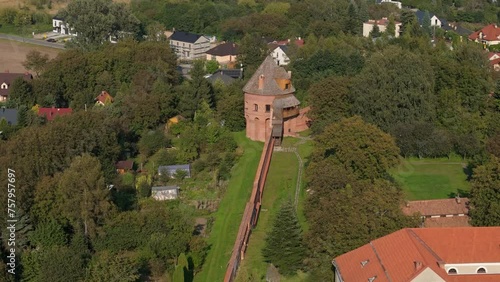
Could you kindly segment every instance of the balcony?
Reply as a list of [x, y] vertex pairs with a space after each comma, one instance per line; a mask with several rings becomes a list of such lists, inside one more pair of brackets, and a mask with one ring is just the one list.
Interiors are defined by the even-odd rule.
[[292, 108], [287, 108], [283, 109], [282, 114], [283, 119], [285, 119], [293, 117], [298, 115], [299, 113], [299, 107], [290, 107]]

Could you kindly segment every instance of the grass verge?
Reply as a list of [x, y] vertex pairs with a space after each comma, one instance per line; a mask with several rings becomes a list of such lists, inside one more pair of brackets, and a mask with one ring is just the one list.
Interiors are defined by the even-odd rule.
[[244, 152], [233, 169], [231, 178], [229, 182], [227, 190], [222, 200], [216, 213], [214, 214], [215, 220], [208, 242], [210, 245], [210, 249], [202, 271], [194, 277], [194, 281], [223, 281], [224, 276], [242, 217], [246, 203], [250, 196], [254, 178], [260, 158], [264, 143], [251, 141], [246, 138], [244, 132], [239, 132], [234, 135], [239, 147], [243, 148]]
[[454, 197], [458, 193], [462, 196], [466, 196], [470, 190], [470, 185], [467, 179], [466, 166], [466, 162], [461, 159], [457, 158], [455, 159], [403, 159], [401, 164], [398, 168], [394, 169], [391, 173], [395, 180], [401, 184], [408, 200], [416, 200], [439, 199]]

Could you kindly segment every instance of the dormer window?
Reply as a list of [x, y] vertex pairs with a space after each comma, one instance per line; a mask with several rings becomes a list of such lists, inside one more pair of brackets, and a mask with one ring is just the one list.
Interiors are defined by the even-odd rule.
[[8, 85], [5, 83], [3, 83], [0, 85], [0, 89], [8, 89]]
[[481, 274], [486, 274], [487, 273], [485, 268], [483, 267], [479, 268], [476, 272], [476, 273]]
[[450, 268], [447, 273], [450, 275], [456, 275], [457, 274], [457, 270], [454, 268]]
[[288, 90], [290, 88], [290, 84], [288, 83], [286, 83], [285, 86], [285, 90]]

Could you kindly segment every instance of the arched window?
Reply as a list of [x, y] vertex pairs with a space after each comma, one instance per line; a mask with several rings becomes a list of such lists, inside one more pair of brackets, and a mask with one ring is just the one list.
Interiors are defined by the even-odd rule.
[[475, 271], [479, 274], [485, 274], [486, 273], [486, 269], [483, 267], [481, 267]]
[[457, 274], [457, 270], [455, 268], [451, 268], [448, 270], [448, 274], [452, 275]]

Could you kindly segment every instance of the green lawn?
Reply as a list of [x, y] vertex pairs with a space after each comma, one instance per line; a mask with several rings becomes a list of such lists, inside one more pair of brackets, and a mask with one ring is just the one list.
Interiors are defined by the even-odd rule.
[[[265, 244], [265, 238], [267, 233], [272, 227], [274, 218], [282, 202], [289, 199], [293, 201], [296, 186], [298, 167], [299, 163], [295, 154], [290, 152], [274, 152], [263, 196], [262, 208], [257, 226], [252, 232], [246, 254], [238, 272], [236, 281], [259, 281], [264, 280], [268, 265], [264, 261], [262, 255], [262, 250]], [[298, 216], [303, 228], [307, 228], [303, 211], [303, 200], [305, 196], [304, 186], [305, 186], [304, 176], [302, 176], [302, 188], [299, 195]], [[298, 151], [305, 163], [311, 152], [312, 146], [312, 141], [308, 141], [304, 144], [298, 145]], [[282, 277], [282, 281], [287, 282], [304, 281], [307, 274], [303, 273], [299, 273], [298, 275], [287, 278]], [[300, 139], [285, 138], [283, 145], [285, 147], [297, 144]]]
[[250, 196], [255, 175], [263, 147], [263, 143], [259, 142], [254, 142], [247, 139], [244, 132], [235, 133], [235, 138], [238, 144], [244, 151], [242, 155], [233, 169], [231, 178], [226, 192], [214, 216], [215, 220], [208, 242], [211, 246], [205, 263], [202, 271], [195, 276], [194, 281], [206, 282], [207, 281], [223, 281], [224, 276], [226, 269], [236, 237], [243, 214], [245, 206]]
[[406, 194], [408, 200], [417, 200], [436, 199], [449, 198], [455, 196], [458, 191], [464, 197], [471, 188], [467, 179], [467, 175], [464, 171], [464, 167], [466, 166], [466, 162], [458, 158], [454, 159], [404, 159], [399, 167], [391, 172], [392, 176], [401, 184]]

